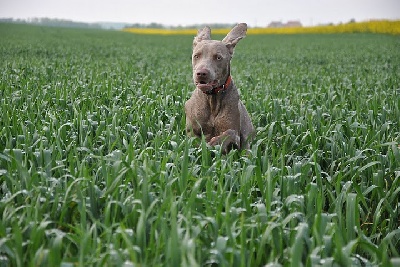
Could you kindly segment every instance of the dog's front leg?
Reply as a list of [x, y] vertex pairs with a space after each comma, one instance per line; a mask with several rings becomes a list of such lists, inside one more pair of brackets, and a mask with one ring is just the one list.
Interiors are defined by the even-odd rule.
[[240, 149], [240, 138], [236, 130], [229, 129], [225, 131], [220, 135], [214, 137], [207, 143], [211, 146], [221, 145], [223, 153], [227, 153], [233, 148]]

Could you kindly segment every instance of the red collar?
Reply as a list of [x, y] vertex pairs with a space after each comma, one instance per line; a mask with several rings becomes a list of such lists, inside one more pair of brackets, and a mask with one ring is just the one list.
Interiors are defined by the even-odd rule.
[[212, 89], [208, 91], [202, 92], [208, 95], [216, 94], [221, 91], [223, 91], [227, 89], [228, 89], [229, 85], [230, 85], [231, 81], [232, 80], [230, 75], [229, 75], [225, 83], [222, 85], [218, 87]]

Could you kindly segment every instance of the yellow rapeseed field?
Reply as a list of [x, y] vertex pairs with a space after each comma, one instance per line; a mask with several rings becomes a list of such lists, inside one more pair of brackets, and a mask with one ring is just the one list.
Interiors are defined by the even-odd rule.
[[[248, 34], [284, 34], [325, 33], [376, 33], [393, 34], [397, 35], [400, 34], [400, 20], [391, 21], [389, 20], [376, 20], [374, 21], [349, 23], [336, 25], [330, 25], [307, 27], [298, 27], [276, 28], [252, 28], [248, 29]], [[145, 28], [126, 28], [122, 30], [124, 31], [139, 34], [148, 34], [171, 35], [185, 35], [183, 34], [194, 35], [197, 33], [197, 29], [167, 29]], [[227, 34], [230, 29], [213, 29], [213, 34]]]

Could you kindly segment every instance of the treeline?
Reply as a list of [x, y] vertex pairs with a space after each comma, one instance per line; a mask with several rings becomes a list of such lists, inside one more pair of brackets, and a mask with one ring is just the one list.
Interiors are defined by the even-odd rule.
[[[7, 23], [32, 24], [37, 25], [58, 27], [77, 28], [86, 28], [109, 29], [138, 28], [149, 29], [147, 28], [158, 29], [196, 29], [203, 28], [207, 24], [196, 24], [184, 26], [179, 25], [177, 26], [167, 26], [163, 24], [153, 22], [145, 24], [143, 23], [136, 23], [132, 24], [126, 23], [120, 23], [104, 22], [92, 23], [78, 22], [70, 20], [53, 18], [36, 18], [24, 19], [4, 18], [0, 18], [0, 22]], [[218, 23], [212, 23], [207, 25], [214, 29], [222, 29], [231, 28], [236, 24]]]
[[214, 29], [221, 29], [232, 28], [236, 23], [231, 24], [223, 23], [217, 23], [199, 24], [195, 24], [183, 26], [182, 25], [174, 26], [168, 26], [158, 23], [151, 23], [147, 24], [137, 23], [133, 23], [135, 24], [130, 24], [125, 27], [126, 28], [141, 28], [162, 29], [197, 29], [202, 28], [206, 26], [208, 26]]
[[47, 18], [40, 18], [22, 19], [4, 18], [0, 18], [0, 22], [7, 23], [8, 23], [31, 24], [45, 26], [59, 27], [74, 28], [92, 28], [101, 29], [102, 25], [98, 23], [93, 23], [77, 22], [70, 20], [61, 19]]

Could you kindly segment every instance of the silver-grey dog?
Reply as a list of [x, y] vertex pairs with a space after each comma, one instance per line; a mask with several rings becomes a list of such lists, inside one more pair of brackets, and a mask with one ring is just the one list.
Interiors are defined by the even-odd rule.
[[194, 39], [193, 44], [192, 64], [193, 70], [193, 78], [196, 88], [192, 94], [191, 98], [185, 103], [186, 123], [186, 131], [189, 136], [196, 136], [200, 138], [203, 134], [206, 141], [210, 146], [221, 145], [222, 151], [226, 154], [231, 148], [244, 149], [249, 148], [249, 142], [254, 133], [254, 128], [246, 108], [240, 100], [238, 91], [231, 77], [230, 70], [230, 62], [236, 45], [240, 40], [246, 36], [247, 26], [245, 23], [240, 23], [233, 28], [222, 41], [211, 40], [211, 31], [209, 27], [199, 30], [197, 35]]

